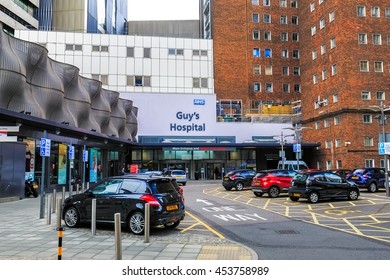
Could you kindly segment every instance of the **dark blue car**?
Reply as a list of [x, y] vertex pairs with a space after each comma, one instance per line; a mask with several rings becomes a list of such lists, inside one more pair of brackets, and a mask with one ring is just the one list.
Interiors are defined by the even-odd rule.
[[347, 180], [355, 182], [359, 187], [359, 188], [363, 188], [368, 189], [366, 190], [373, 193], [377, 191], [378, 191], [379, 188], [384, 188], [385, 178], [385, 169], [383, 168], [360, 168], [355, 170], [354, 171], [354, 172], [347, 177]]

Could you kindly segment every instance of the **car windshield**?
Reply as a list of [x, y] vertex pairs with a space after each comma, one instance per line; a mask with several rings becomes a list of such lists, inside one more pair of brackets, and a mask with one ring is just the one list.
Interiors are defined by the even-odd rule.
[[180, 170], [176, 171], [174, 171], [173, 170], [172, 175], [185, 175], [185, 172]]

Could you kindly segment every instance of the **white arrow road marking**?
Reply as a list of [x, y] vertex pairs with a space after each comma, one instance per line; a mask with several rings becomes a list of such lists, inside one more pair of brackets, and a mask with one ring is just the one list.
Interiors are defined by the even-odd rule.
[[212, 205], [214, 204], [206, 200], [201, 199], [197, 199], [196, 202], [202, 202], [206, 204], [207, 205]]

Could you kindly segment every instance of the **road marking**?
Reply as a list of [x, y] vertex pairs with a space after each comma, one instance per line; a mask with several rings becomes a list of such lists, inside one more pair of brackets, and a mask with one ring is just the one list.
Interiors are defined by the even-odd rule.
[[351, 223], [345, 218], [343, 218], [343, 221], [353, 229], [357, 234], [365, 236], [360, 230]]
[[206, 204], [207, 205], [212, 205], [214, 204], [206, 200], [202, 199], [197, 199], [196, 202], [202, 202]]
[[262, 217], [255, 213], [253, 214], [236, 214], [230, 215], [232, 214], [222, 215], [213, 215], [213, 216], [222, 220], [225, 221], [233, 220], [238, 221], [245, 221], [249, 220], [253, 221], [257, 221], [258, 219], [263, 220], [267, 220], [267, 219]]
[[341, 216], [351, 213], [358, 213], [362, 211], [356, 210], [343, 210], [331, 209], [333, 210], [327, 210], [323, 212], [326, 214], [328, 214], [332, 215]]
[[220, 233], [212, 228], [208, 225], [192, 214], [187, 211], [186, 210], [186, 214], [188, 214], [190, 216], [200, 224], [204, 226], [207, 229], [217, 236], [222, 239], [225, 239], [225, 237]]

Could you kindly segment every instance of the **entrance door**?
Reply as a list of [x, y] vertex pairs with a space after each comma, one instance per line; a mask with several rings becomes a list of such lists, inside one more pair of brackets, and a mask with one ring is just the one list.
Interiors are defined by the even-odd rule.
[[221, 163], [207, 163], [206, 166], [206, 179], [211, 180], [218, 180], [222, 179], [222, 170], [223, 164]]

